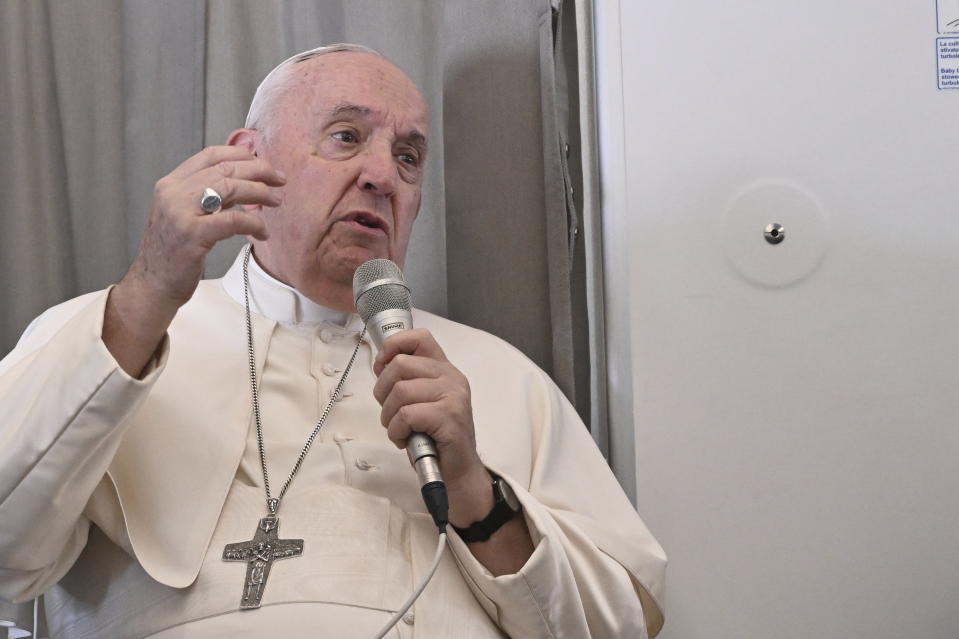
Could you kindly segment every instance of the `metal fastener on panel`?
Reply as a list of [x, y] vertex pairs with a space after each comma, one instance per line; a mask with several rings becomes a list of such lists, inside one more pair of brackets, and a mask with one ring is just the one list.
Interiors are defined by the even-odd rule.
[[765, 227], [764, 236], [767, 242], [774, 245], [782, 242], [785, 238], [785, 229], [780, 223], [770, 223]]

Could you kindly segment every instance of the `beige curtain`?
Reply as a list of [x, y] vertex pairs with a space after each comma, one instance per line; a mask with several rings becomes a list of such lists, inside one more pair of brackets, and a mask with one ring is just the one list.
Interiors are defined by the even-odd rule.
[[0, 77], [0, 131], [8, 149], [0, 169], [0, 223], [0, 292], [2, 296], [0, 352], [8, 351], [29, 320], [43, 309], [79, 293], [99, 288], [121, 275], [129, 258], [127, 236], [128, 217], [124, 194], [124, 130], [122, 13], [118, 2], [11, 2], [0, 3], [2, 70]]

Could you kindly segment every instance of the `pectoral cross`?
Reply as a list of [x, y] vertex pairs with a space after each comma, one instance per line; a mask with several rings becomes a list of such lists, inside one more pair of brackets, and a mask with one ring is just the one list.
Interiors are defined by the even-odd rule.
[[298, 556], [303, 553], [304, 543], [302, 539], [278, 539], [278, 518], [273, 515], [261, 519], [253, 539], [249, 541], [227, 544], [223, 553], [223, 561], [248, 561], [245, 585], [239, 609], [254, 609], [259, 607], [272, 562], [277, 559]]

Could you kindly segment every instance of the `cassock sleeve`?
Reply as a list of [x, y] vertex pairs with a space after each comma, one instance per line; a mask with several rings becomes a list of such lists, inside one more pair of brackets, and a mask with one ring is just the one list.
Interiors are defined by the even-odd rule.
[[118, 447], [128, 418], [143, 401], [166, 362], [168, 350], [167, 337], [162, 341], [140, 380], [129, 377], [118, 365], [100, 338], [108, 290], [79, 297], [49, 310], [32, 323], [16, 347], [0, 364], [0, 498], [0, 598], [23, 602], [40, 594], [66, 574], [85, 545], [90, 524], [83, 511], [102, 480]]
[[[484, 446], [483, 457], [489, 468], [507, 480], [520, 500], [535, 548], [533, 554], [517, 573], [495, 577], [471, 555], [467, 545], [450, 530], [449, 546], [474, 595], [494, 621], [511, 637], [564, 639], [648, 637], [643, 608], [655, 626], [661, 625], [665, 555], [628, 500], [574, 409], [547, 375], [536, 369], [524, 380], [525, 406], [514, 408], [515, 416], [527, 421], [506, 429], [514, 442], [530, 437], [532, 455], [528, 467], [510, 451], [523, 450], [525, 446]], [[477, 424], [478, 439], [484, 424]]]

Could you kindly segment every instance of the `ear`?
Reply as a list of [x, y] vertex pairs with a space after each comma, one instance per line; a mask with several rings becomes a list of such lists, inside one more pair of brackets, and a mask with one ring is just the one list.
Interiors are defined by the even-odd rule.
[[237, 146], [241, 146], [246, 148], [256, 155], [257, 130], [242, 128], [233, 131], [228, 137], [226, 141], [226, 145]]
[[[256, 145], [257, 139], [257, 130], [243, 128], [235, 130], [227, 137], [226, 144], [232, 146], [238, 146], [246, 148], [257, 157]], [[262, 205], [239, 205], [245, 210], [251, 212], [262, 210]]]

